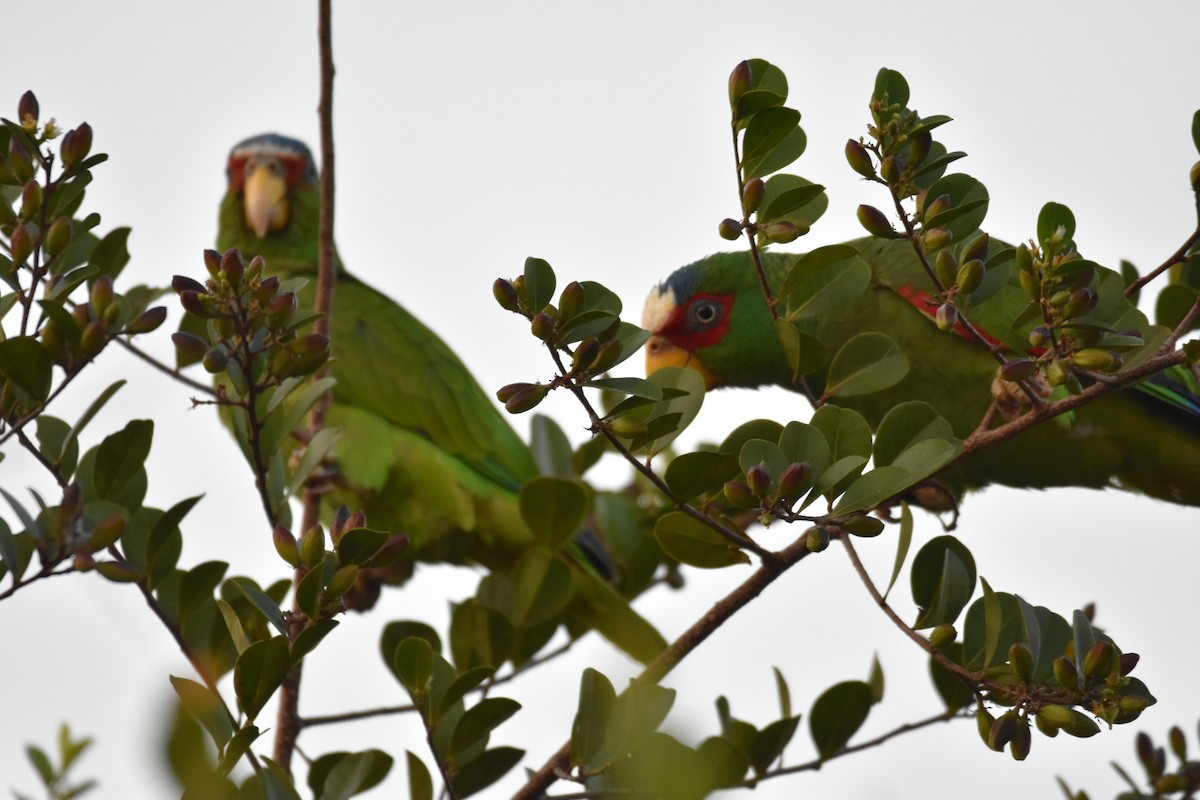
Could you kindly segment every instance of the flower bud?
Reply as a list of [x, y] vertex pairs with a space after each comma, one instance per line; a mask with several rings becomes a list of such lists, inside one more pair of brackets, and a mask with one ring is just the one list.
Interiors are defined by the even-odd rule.
[[1023, 761], [1029, 754], [1031, 747], [1031, 732], [1029, 726], [1028, 720], [1024, 718], [1020, 718], [1009, 744], [1009, 750], [1013, 759], [1019, 761]]
[[791, 242], [808, 232], [809, 226], [802, 221], [776, 220], [761, 227], [760, 231], [768, 242], [784, 244]]
[[761, 499], [766, 499], [771, 487], [771, 476], [762, 464], [754, 464], [746, 470], [746, 482], [751, 492], [757, 497]]
[[519, 312], [519, 297], [515, 288], [511, 282], [502, 278], [497, 278], [493, 284], [493, 295], [500, 306], [506, 310], [512, 312]]
[[1016, 642], [1011, 645], [1009, 652], [1009, 662], [1022, 683], [1032, 683], [1035, 666], [1031, 652], [1028, 646], [1021, 642]]
[[860, 223], [868, 232], [874, 236], [887, 239], [896, 238], [898, 235], [882, 211], [872, 206], [863, 204], [857, 208], [857, 216]]
[[187, 332], [175, 332], [171, 337], [176, 349], [176, 368], [181, 369], [201, 361], [209, 348], [208, 343], [198, 336]]
[[952, 243], [953, 235], [949, 229], [941, 227], [936, 227], [932, 228], [926, 228], [922, 233], [922, 242], [927, 253], [933, 253]]
[[138, 581], [141, 576], [137, 570], [127, 563], [112, 561], [96, 562], [96, 570], [106, 579], [115, 583], [129, 583]]
[[992, 750], [1001, 751], [1014, 738], [1018, 725], [1018, 716], [1016, 711], [1008, 711], [993, 722], [989, 730], [987, 741], [988, 745]]
[[1119, 707], [1121, 714], [1126, 716], [1135, 717], [1141, 713], [1149, 704], [1148, 698], [1138, 695], [1129, 695], [1121, 697], [1119, 703]]
[[301, 562], [298, 543], [294, 535], [285, 527], [281, 525], [276, 525], [272, 533], [274, 546], [280, 557], [292, 567], [300, 567]]
[[928, 223], [933, 221], [939, 215], [949, 210], [952, 206], [952, 202], [949, 194], [942, 194], [926, 204], [923, 215], [923, 220]]
[[39, 104], [35, 95], [31, 90], [27, 90], [21, 97], [19, 101], [17, 118], [26, 131], [32, 134], [36, 129], [39, 116]]
[[1052, 663], [1053, 671], [1056, 681], [1065, 689], [1069, 691], [1074, 691], [1078, 689], [1079, 685], [1078, 674], [1072, 660], [1064, 656], [1060, 656]]
[[972, 293], [979, 288], [985, 273], [985, 266], [982, 260], [973, 259], [963, 264], [958, 272], [956, 280], [960, 292], [968, 294]]
[[63, 138], [60, 147], [60, 157], [65, 167], [70, 168], [83, 161], [89, 153], [92, 145], [93, 136], [92, 127], [84, 121], [78, 128], [68, 132]]
[[[50, 226], [45, 236], [44, 247], [47, 253], [51, 255], [57, 255], [69, 244], [72, 232], [69, 218], [65, 216], [59, 216]], [[0, 202], [0, 208], [6, 205]]]
[[1052, 341], [1050, 329], [1044, 326], [1037, 326], [1032, 329], [1029, 335], [1029, 339], [1030, 345], [1036, 348], [1046, 347]]
[[822, 552], [829, 546], [830, 540], [829, 532], [824, 528], [815, 526], [808, 529], [806, 536], [806, 547], [811, 552]]
[[505, 403], [505, 407], [508, 412], [514, 414], [526, 412], [537, 406], [545, 397], [549, 390], [542, 384], [531, 384], [512, 395]]
[[901, 167], [899, 162], [893, 155], [888, 155], [882, 161], [880, 167], [880, 174], [887, 184], [892, 185], [899, 183], [901, 175]]
[[179, 293], [180, 303], [187, 312], [203, 319], [210, 319], [218, 315], [215, 306], [207, 296], [192, 290], [186, 290]]
[[949, 287], [955, 283], [959, 269], [958, 262], [951, 250], [947, 249], [943, 249], [937, 253], [934, 263], [935, 271], [939, 281], [943, 287]]
[[206, 351], [202, 359], [202, 364], [205, 370], [211, 374], [216, 374], [224, 371], [228, 363], [228, 357], [218, 349], [213, 348]]
[[850, 138], [845, 145], [845, 155], [849, 164], [854, 171], [865, 178], [872, 178], [875, 174], [875, 169], [868, 151], [859, 141]]
[[43, 202], [43, 189], [36, 179], [31, 179], [26, 182], [22, 192], [22, 200], [20, 212], [20, 217], [26, 220], [30, 220], [34, 218], [40, 210]]
[[109, 275], [101, 275], [94, 281], [90, 293], [90, 304], [96, 316], [102, 316], [114, 299], [113, 281]]
[[977, 708], [976, 713], [977, 730], [982, 740], [991, 748], [990, 738], [991, 728], [995, 724], [996, 720], [981, 703]]
[[1069, 375], [1066, 362], [1061, 359], [1055, 359], [1047, 366], [1045, 374], [1047, 382], [1053, 387], [1061, 386], [1066, 382]]
[[1076, 352], [1072, 358], [1073, 365], [1082, 369], [1103, 372], [1111, 371], [1115, 363], [1114, 354], [1101, 348], [1086, 348]]
[[54, 362], [64, 367], [69, 359], [69, 352], [67, 344], [58, 328], [52, 321], [48, 321], [43, 327], [40, 333], [40, 340]]
[[982, 261], [987, 257], [990, 241], [988, 233], [983, 232], [971, 240], [964, 246], [960, 255], [962, 260], [966, 262], [977, 259]]
[[853, 535], [866, 538], [875, 537], [882, 533], [885, 526], [882, 520], [863, 514], [858, 514], [840, 522], [841, 527]]
[[1176, 757], [1182, 762], [1187, 762], [1187, 745], [1185, 736], [1182, 730], [1177, 725], [1171, 727], [1168, 733], [1168, 740], [1171, 748]]
[[1053, 738], [1057, 736], [1060, 728], [1046, 721], [1040, 714], [1035, 717], [1035, 725], [1041, 733], [1049, 738]]
[[585, 299], [585, 289], [578, 281], [572, 281], [565, 286], [561, 293], [559, 303], [559, 319], [565, 321], [575, 317], [583, 307]]
[[1099, 733], [1099, 727], [1094, 719], [1078, 711], [1072, 711], [1072, 721], [1068, 724], [1059, 727], [1066, 733], [1077, 738], [1087, 738]]
[[1083, 663], [1083, 673], [1090, 678], [1100, 678], [1106, 676], [1111, 671], [1114, 653], [1112, 645], [1107, 642], [1101, 641], [1095, 643], [1085, 656]]
[[761, 178], [754, 178], [747, 182], [743, 188], [742, 199], [742, 209], [744, 217], [748, 217], [759, 210], [765, 194], [765, 184]]
[[1047, 725], [1057, 728], [1063, 728], [1072, 724], [1074, 711], [1066, 706], [1054, 704], [1043, 706], [1038, 712], [1038, 717]]
[[1069, 294], [1067, 301], [1063, 305], [1063, 314], [1066, 318], [1071, 319], [1084, 315], [1095, 307], [1098, 297], [1095, 292], [1087, 288], [1078, 288]]
[[598, 354], [592, 363], [590, 369], [593, 374], [599, 374], [605, 372], [617, 363], [624, 351], [624, 344], [618, 339], [612, 339], [602, 344]]
[[951, 303], [943, 303], [938, 308], [935, 314], [935, 322], [938, 328], [943, 331], [948, 331], [954, 328], [958, 324], [959, 316], [957, 308]]
[[955, 641], [957, 634], [955, 626], [949, 623], [943, 623], [934, 627], [930, 634], [929, 639], [930, 645], [936, 650], [943, 650]]
[[172, 277], [171, 287], [178, 295], [185, 291], [191, 291], [199, 294], [203, 294], [207, 292], [207, 288], [203, 285], [189, 277], [178, 275]]
[[311, 374], [317, 370], [328, 360], [330, 353], [330, 340], [327, 335], [312, 333], [304, 336], [292, 342], [289, 347], [294, 357], [286, 377], [296, 377]]
[[1032, 255], [1028, 247], [1025, 243], [1020, 243], [1016, 249], [1015, 260], [1018, 269], [1023, 272], [1030, 272], [1034, 269]]
[[34, 177], [35, 173], [31, 156], [27, 150], [16, 137], [10, 139], [7, 164], [18, 184], [22, 184]]
[[1119, 660], [1119, 667], [1121, 676], [1126, 676], [1130, 674], [1136, 666], [1140, 659], [1140, 655], [1136, 653], [1121, 653]]
[[595, 360], [599, 353], [601, 345], [596, 337], [589, 337], [578, 344], [574, 352], [572, 360], [572, 370], [576, 372], [582, 372], [587, 370]]
[[236, 290], [239, 288], [245, 271], [245, 263], [240, 252], [235, 248], [225, 253], [220, 262], [220, 271], [224, 276], [230, 287]]
[[533, 385], [529, 383], [519, 382], [505, 385], [496, 391], [495, 395], [501, 403], [505, 403], [513, 396], [523, 389]]
[[13, 264], [18, 267], [24, 264], [33, 251], [33, 243], [32, 238], [24, 224], [18, 224], [14, 229], [10, 237], [10, 253]]
[[911, 135], [909, 141], [908, 159], [909, 163], [915, 166], [920, 166], [928, 156], [931, 150], [933, 141], [931, 133], [927, 130], [921, 130]]
[[787, 467], [779, 479], [779, 497], [789, 503], [795, 502], [812, 484], [812, 471], [810, 465], [805, 462], [794, 462]]
[[304, 566], [310, 569], [321, 563], [325, 553], [325, 534], [323, 528], [319, 525], [314, 525], [301, 535], [300, 544], [301, 561]]
[[203, 258], [205, 266], [211, 277], [215, 279], [219, 278], [220, 269], [221, 269], [222, 254], [218, 251], [206, 248], [203, 252]]
[[92, 358], [100, 352], [106, 343], [106, 338], [103, 327], [99, 321], [90, 321], [84, 328], [80, 336], [79, 353], [83, 359], [88, 360]]
[[741, 237], [742, 229], [742, 223], [731, 218], [726, 218], [719, 224], [719, 235], [723, 238], [730, 241], [735, 241]]
[[545, 312], [540, 312], [532, 317], [531, 322], [531, 331], [535, 337], [543, 341], [548, 341], [553, 338], [555, 325], [554, 318]]
[[160, 327], [167, 317], [167, 309], [162, 305], [148, 309], [125, 326], [123, 332], [132, 335], [148, 333]]
[[747, 509], [755, 508], [759, 507], [759, 501], [746, 483], [742, 481], [735, 480], [725, 483], [723, 489], [723, 493], [726, 499], [732, 504], [737, 507]]
[[276, 331], [283, 329], [289, 324], [298, 306], [298, 299], [293, 291], [279, 293], [269, 302], [265, 310], [266, 320], [268, 327]]
[[1000, 366], [998, 372], [1002, 380], [1013, 382], [1017, 382], [1025, 380], [1033, 376], [1037, 369], [1037, 362], [1030, 359], [1018, 358], [1007, 362]]
[[731, 73], [728, 82], [728, 90], [731, 107], [735, 109], [739, 100], [749, 90], [752, 83], [752, 71], [749, 62], [744, 60], [737, 65]]
[[126, 527], [126, 521], [123, 514], [117, 513], [101, 521], [94, 529], [87, 546], [91, 552], [96, 552], [110, 546], [118, 541], [125, 531]]
[[348, 564], [339, 568], [331, 578], [326, 588], [326, 596], [332, 599], [338, 598], [345, 594], [353, 586], [359, 575], [360, 568], [354, 564]]
[[1191, 168], [1190, 175], [1190, 185], [1194, 192], [1200, 192], [1200, 160]]

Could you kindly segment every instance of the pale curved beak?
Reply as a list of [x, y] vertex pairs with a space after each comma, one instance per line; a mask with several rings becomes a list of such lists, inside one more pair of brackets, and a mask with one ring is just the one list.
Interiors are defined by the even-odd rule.
[[690, 352], [674, 344], [663, 336], [653, 335], [646, 343], [646, 374], [650, 375], [662, 367], [671, 366], [688, 367], [697, 371], [703, 378], [707, 389], [712, 389], [716, 384], [716, 378], [700, 359]]
[[287, 184], [283, 177], [272, 174], [270, 170], [258, 164], [247, 174], [244, 189], [244, 212], [247, 226], [252, 229], [259, 238], [263, 238], [271, 232], [281, 229], [288, 221], [289, 205], [287, 195]]

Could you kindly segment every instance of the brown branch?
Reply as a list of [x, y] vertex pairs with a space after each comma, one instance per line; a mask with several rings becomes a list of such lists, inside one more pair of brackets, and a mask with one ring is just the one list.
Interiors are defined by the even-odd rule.
[[[732, 616], [756, 597], [786, 571], [809, 554], [806, 537], [802, 537], [774, 555], [775, 559], [763, 563], [755, 573], [723, 598], [673, 642], [633, 680], [631, 684], [656, 684]], [[535, 800], [569, 768], [571, 752], [569, 740], [556, 752], [547, 761], [514, 796], [512, 800]]]
[[[1137, 279], [1125, 288], [1124, 296], [1129, 297], [1146, 284], [1171, 267], [1186, 260], [1187, 253], [1200, 239], [1200, 224], [1198, 227], [1168, 259], [1148, 274]], [[1197, 194], [1197, 212], [1200, 217], [1200, 194]]]
[[[320, 55], [320, 99], [318, 108], [322, 156], [318, 272], [316, 295], [316, 310], [321, 314], [315, 322], [314, 333], [329, 335], [336, 266], [334, 240], [335, 159], [332, 117], [334, 67], [332, 55], [332, 21], [331, 0], [319, 0], [318, 36]], [[275, 759], [285, 770], [290, 771], [291, 759], [302, 724], [298, 709], [302, 661], [289, 672], [282, 685], [274, 751]], [[311, 487], [306, 487], [303, 503], [302, 532], [319, 523], [320, 493]], [[310, 413], [310, 430], [315, 433], [324, 427], [331, 401], [331, 393], [327, 391], [315, 403]], [[303, 628], [303, 622], [289, 627], [289, 635], [293, 640]], [[326, 372], [323, 368], [315, 375], [316, 379], [323, 377]], [[300, 576], [298, 571], [295, 580], [298, 585]]]
[[52, 567], [45, 567], [41, 570], [32, 576], [13, 583], [8, 589], [0, 592], [0, 600], [3, 600], [12, 595], [18, 590], [26, 586], [46, 578], [54, 577], [71, 574], [77, 571], [72, 567], [68, 567], [57, 571], [53, 571]]
[[213, 397], [218, 395], [212, 386], [195, 380], [189, 377], [159, 361], [133, 344], [127, 339], [116, 337], [112, 340], [132, 354], [154, 368], [195, 390]]

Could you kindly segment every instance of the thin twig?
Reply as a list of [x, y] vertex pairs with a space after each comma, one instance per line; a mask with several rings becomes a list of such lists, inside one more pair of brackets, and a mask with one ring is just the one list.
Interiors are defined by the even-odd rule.
[[216, 398], [217, 393], [213, 387], [195, 380], [168, 366], [139, 348], [126, 338], [116, 337], [110, 341], [114, 341], [136, 357], [163, 373], [195, 390]]
[[[1125, 288], [1124, 296], [1129, 297], [1146, 284], [1171, 267], [1186, 260], [1188, 251], [1200, 240], [1200, 225], [1166, 261], [1146, 275], [1137, 279]], [[1200, 215], [1200, 195], [1198, 195], [1198, 215]]]
[[77, 571], [72, 566], [61, 570], [55, 571], [45, 568], [32, 576], [13, 583], [13, 585], [0, 593], [0, 600], [3, 600], [12, 595], [17, 591], [22, 588], [43, 579], [53, 577], [71, 574]]

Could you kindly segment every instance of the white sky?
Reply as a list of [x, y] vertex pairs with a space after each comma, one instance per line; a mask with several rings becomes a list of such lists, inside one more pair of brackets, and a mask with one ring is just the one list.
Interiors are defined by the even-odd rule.
[[[1087, 256], [1110, 265], [1125, 257], [1147, 270], [1172, 252], [1196, 224], [1187, 173], [1196, 158], [1188, 128], [1200, 100], [1199, 6], [1184, 0], [1141, 6], [1115, 2], [905, 3], [337, 3], [335, 23], [338, 244], [350, 270], [407, 304], [459, 352], [486, 388], [549, 376], [549, 364], [519, 323], [490, 299], [493, 278], [518, 273], [527, 254], [548, 259], [562, 279], [599, 279], [623, 297], [635, 322], [648, 287], [676, 266], [723, 247], [716, 224], [737, 210], [727, 125], [726, 77], [739, 59], [762, 56], [785, 69], [810, 142], [794, 171], [829, 187], [831, 209], [797, 250], [859, 236], [855, 206], [881, 199], [844, 164], [842, 144], [864, 132], [873, 77], [881, 65], [901, 70], [910, 81], [914, 108], [955, 117], [938, 138], [972, 156], [957, 166], [987, 184], [992, 200], [986, 228], [1005, 239], [1027, 238], [1044, 201], [1066, 202], [1078, 217], [1077, 240]], [[103, 214], [103, 227], [133, 226], [128, 280], [165, 285], [172, 273], [202, 274], [201, 249], [213, 245], [226, 151], [246, 135], [273, 129], [318, 144], [315, 2], [103, 3], [40, 0], [19, 29], [9, 18], [0, 63], [0, 109], [11, 118], [21, 92], [33, 87], [44, 111], [68, 128], [86, 118], [111, 161], [99, 168], [85, 208]], [[1133, 735], [1142, 728], [1159, 738], [1173, 722], [1193, 731], [1200, 707], [1193, 676], [1198, 658], [1195, 512], [1115, 492], [993, 490], [968, 499], [960, 532], [992, 586], [1065, 613], [1094, 599], [1100, 624], [1143, 659], [1138, 671], [1161, 702], [1136, 723], [1087, 741], [1036, 736], [1031, 757], [1023, 765], [985, 749], [969, 721], [917, 733], [810, 774], [769, 782], [756, 795], [894, 798], [1056, 796], [1054, 774], [1105, 798], [1121, 787], [1107, 761], [1134, 766]], [[99, 740], [78, 771], [102, 781], [96, 796], [147, 800], [172, 794], [157, 761], [171, 674], [190, 676], [189, 668], [133, 591], [90, 577], [69, 577], [28, 588], [0, 605], [0, 788], [36, 792], [23, 743], [51, 744], [60, 720]], [[668, 727], [692, 744], [717, 730], [713, 698], [728, 695], [736, 715], [762, 726], [776, 714], [771, 666], [784, 670], [799, 710], [837, 680], [864, 678], [877, 649], [887, 676], [887, 695], [860, 734], [866, 738], [939, 709], [921, 654], [873, 608], [838, 547], [799, 566], [715, 636], [666, 681], [681, 692]], [[186, 521], [183, 565], [219, 558], [265, 583], [284, 574], [264, 529], [247, 471], [212, 414], [189, 411], [187, 390], [137, 366], [115, 350], [54, 412], [72, 420], [91, 395], [120, 374], [131, 381], [89, 431], [95, 438], [137, 415], [156, 419], [150, 499], [163, 508], [202, 489], [208, 494]], [[418, 617], [444, 624], [446, 600], [472, 591], [471, 573], [428, 570], [368, 618], [350, 617], [307, 664], [301, 713], [316, 714], [405, 702], [377, 655], [377, 632], [386, 620]], [[527, 708], [492, 739], [530, 748], [523, 765], [536, 768], [568, 737], [580, 669], [590, 663], [621, 685], [634, 665], [590, 638], [561, 663], [510, 687]], [[403, 796], [403, 749], [422, 751], [414, 718], [307, 731], [300, 742], [307, 755], [378, 745], [398, 758], [392, 778], [371, 797]], [[752, 417], [805, 418], [810, 410], [793, 394], [765, 392], [715, 394], [684, 442], [713, 437]], [[646, 596], [641, 609], [672, 637], [749, 572], [734, 569], [692, 577], [686, 592]], [[12, 492], [47, 484], [31, 464], [12, 457], [0, 464], [0, 484]], [[565, 396], [543, 405], [580, 442], [586, 420]], [[861, 546], [881, 582], [888, 578], [894, 535]], [[812, 758], [806, 721], [787, 754], [791, 764]], [[168, 358], [175, 313], [152, 347]], [[941, 533], [935, 521], [918, 517], [918, 542]], [[761, 536], [771, 547], [786, 542], [783, 528]], [[911, 613], [907, 591], [896, 590], [901, 613]]]

